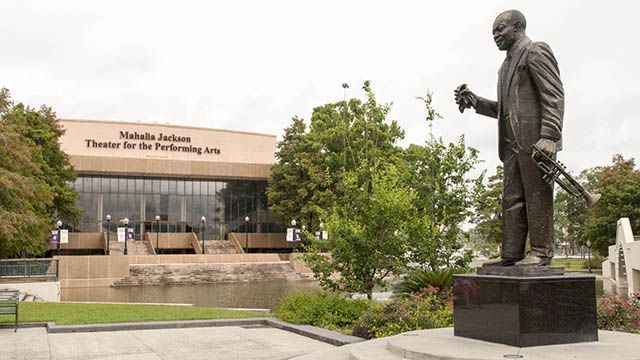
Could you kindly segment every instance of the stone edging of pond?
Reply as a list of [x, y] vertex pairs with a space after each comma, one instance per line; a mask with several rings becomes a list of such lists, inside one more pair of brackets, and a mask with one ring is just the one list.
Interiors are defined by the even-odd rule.
[[[268, 318], [246, 318], [242, 319], [193, 320], [185, 321], [170, 321], [92, 324], [68, 325], [57, 325], [53, 322], [43, 323], [19, 323], [19, 328], [45, 327], [48, 333], [62, 333], [116, 331], [145, 330], [152, 329], [169, 329], [203, 327], [238, 326], [267, 326], [291, 332], [336, 346], [340, 346], [364, 341], [364, 339], [358, 337], [341, 334], [337, 332], [308, 325], [296, 325], [278, 319]], [[5, 328], [13, 328], [13, 324], [1, 324], [0, 329]]]

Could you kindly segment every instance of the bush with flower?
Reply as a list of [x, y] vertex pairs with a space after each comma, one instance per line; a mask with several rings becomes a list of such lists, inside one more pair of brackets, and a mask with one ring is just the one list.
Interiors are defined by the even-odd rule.
[[617, 296], [603, 296], [597, 300], [598, 329], [605, 330], [635, 333], [640, 334], [640, 294], [634, 294], [629, 300], [625, 300]]
[[375, 304], [366, 311], [353, 329], [353, 335], [368, 339], [389, 336], [413, 330], [449, 327], [453, 325], [452, 292], [447, 289], [440, 289], [436, 287], [429, 286], [410, 295], [400, 297], [386, 304]]

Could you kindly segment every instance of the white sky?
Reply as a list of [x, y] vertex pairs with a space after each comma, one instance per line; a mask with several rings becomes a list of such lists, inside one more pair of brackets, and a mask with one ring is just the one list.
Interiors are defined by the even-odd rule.
[[493, 45], [490, 29], [496, 14], [513, 7], [526, 14], [529, 38], [549, 43], [558, 59], [566, 94], [564, 149], [558, 156], [574, 174], [587, 167], [609, 164], [614, 152], [640, 161], [640, 118], [636, 106], [640, 102], [639, 25], [640, 1], [620, 1], [312, 1], [0, 1], [0, 31], [3, 51], [0, 60], [1, 85], [10, 89], [14, 99], [35, 106], [47, 103], [63, 118], [125, 120], [203, 126], [281, 135], [294, 114], [309, 120], [313, 107], [343, 99], [342, 82], [351, 84], [346, 96], [363, 98], [362, 81], [371, 80], [379, 102], [394, 102], [391, 116], [407, 131], [403, 145], [425, 142], [427, 134], [422, 103], [414, 98], [433, 90], [435, 107], [446, 118], [435, 123], [433, 132], [451, 142], [464, 132], [468, 145], [478, 148], [485, 163], [480, 166], [492, 171], [497, 163], [497, 127], [494, 120], [470, 112], [460, 115], [453, 100], [453, 89], [463, 82], [480, 95], [495, 99], [497, 71], [505, 55]]

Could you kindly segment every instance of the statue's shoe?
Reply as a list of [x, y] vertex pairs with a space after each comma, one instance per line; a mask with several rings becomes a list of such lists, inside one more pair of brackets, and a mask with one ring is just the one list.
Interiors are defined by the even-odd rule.
[[531, 255], [530, 255], [525, 258], [515, 263], [515, 266], [549, 266], [551, 263], [551, 258], [546, 257], [542, 257]]
[[512, 266], [521, 259], [508, 258], [504, 258], [503, 257], [499, 258], [487, 261], [482, 264], [482, 267], [497, 267]]

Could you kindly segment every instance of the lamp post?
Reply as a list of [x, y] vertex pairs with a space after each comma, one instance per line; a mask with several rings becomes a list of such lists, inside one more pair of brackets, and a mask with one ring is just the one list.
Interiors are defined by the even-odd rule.
[[56, 223], [57, 230], [58, 236], [57, 249], [56, 253], [59, 257], [60, 254], [60, 250], [61, 234], [62, 221], [60, 220], [59, 219]]
[[297, 222], [294, 218], [291, 222], [291, 224], [293, 228], [293, 233], [292, 250], [292, 254], [295, 250], [296, 232], [296, 226]]
[[588, 249], [588, 272], [591, 273], [592, 273], [590, 258], [591, 258], [591, 243], [589, 239], [586, 244]]
[[124, 255], [128, 255], [128, 248], [127, 244], [128, 242], [128, 227], [129, 219], [125, 217], [122, 221], [124, 225], [125, 229], [125, 242]]
[[156, 227], [156, 254], [158, 254], [159, 248], [159, 236], [160, 226], [159, 222], [160, 220], [160, 216], [156, 214], [155, 218], [157, 226]]
[[245, 220], [245, 253], [248, 253], [248, 224], [250, 219], [247, 215], [244, 220]]
[[202, 216], [201, 219], [201, 227], [202, 245], [202, 253], [205, 254], [205, 248], [204, 233], [204, 229], [206, 221], [206, 220], [205, 216]]
[[106, 215], [107, 225], [107, 255], [110, 255], [110, 227], [111, 215], [109, 214]]

